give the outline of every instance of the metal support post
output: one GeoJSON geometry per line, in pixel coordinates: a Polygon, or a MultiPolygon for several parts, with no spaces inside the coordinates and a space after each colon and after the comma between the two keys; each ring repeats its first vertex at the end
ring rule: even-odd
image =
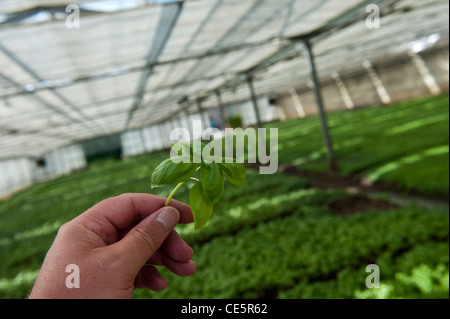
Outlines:
{"type": "Polygon", "coordinates": [[[256,116],[258,129],[259,128],[262,128],[262,124],[257,97],[255,91],[253,83],[253,78],[250,76],[247,77],[247,81],[249,88],[250,92],[254,110],[256,116]]]}
{"type": "Polygon", "coordinates": [[[314,91],[319,111],[319,114],[322,127],[322,131],[325,144],[327,150],[328,166],[330,173],[338,173],[339,170],[339,166],[334,153],[332,141],[327,120],[327,118],[322,95],[320,83],[318,77],[315,63],[311,45],[309,41],[305,40],[304,42],[306,50],[306,57],[310,67],[311,75],[312,80],[314,84],[314,91]]]}
{"type": "Polygon", "coordinates": [[[217,100],[220,112],[221,119],[222,123],[222,129],[225,129],[227,125],[227,119],[226,110],[222,100],[221,94],[219,90],[217,90],[216,93],[217,100]]]}

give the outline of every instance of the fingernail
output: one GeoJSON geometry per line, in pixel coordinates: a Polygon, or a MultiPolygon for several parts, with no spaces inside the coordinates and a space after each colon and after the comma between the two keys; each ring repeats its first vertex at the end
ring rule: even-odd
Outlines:
{"type": "Polygon", "coordinates": [[[171,207],[166,207],[162,209],[162,210],[158,215],[156,219],[156,220],[162,224],[163,224],[166,229],[166,230],[170,230],[177,225],[178,221],[179,221],[180,215],[178,211],[175,208],[171,207]]]}

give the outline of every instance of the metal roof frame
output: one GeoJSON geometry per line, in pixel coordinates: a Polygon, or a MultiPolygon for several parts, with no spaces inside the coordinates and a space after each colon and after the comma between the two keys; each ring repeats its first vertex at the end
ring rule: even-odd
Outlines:
{"type": "MultiPolygon", "coordinates": [[[[270,94],[309,81],[309,72],[306,66],[303,42],[308,39],[314,46],[319,77],[328,77],[333,70],[341,72],[347,58],[359,56],[375,60],[403,54],[408,48],[402,46],[419,37],[439,32],[443,44],[448,46],[448,17],[442,13],[449,3],[443,0],[351,0],[344,3],[337,0],[306,1],[302,0],[252,0],[243,2],[234,0],[186,0],[164,5],[147,3],[140,8],[111,13],[85,12],[86,30],[71,33],[58,27],[63,22],[59,20],[22,25],[18,21],[0,26],[0,158],[34,155],[52,148],[86,139],[138,129],[169,119],[176,113],[186,112],[193,113],[199,112],[198,101],[202,101],[202,110],[217,107],[216,92],[221,91],[223,104],[252,99],[247,77],[254,79],[254,92],[257,96],[270,94]],[[382,10],[382,18],[386,25],[378,34],[364,30],[365,8],[369,3],[379,5],[382,10]],[[19,146],[31,135],[48,139],[47,148],[19,146]],[[163,20],[163,8],[180,7],[176,12],[166,9],[168,20],[158,26],[156,18],[163,20]],[[413,26],[407,19],[417,14],[413,26]],[[115,25],[122,27],[115,31],[106,27],[115,25]],[[61,37],[71,34],[75,36],[60,41],[61,37]],[[177,103],[184,97],[188,97],[184,104],[177,103]],[[355,41],[346,39],[349,34],[355,41]],[[23,122],[30,123],[23,129],[23,122]],[[27,49],[28,41],[32,49],[27,49]]],[[[21,0],[16,6],[35,12],[37,0],[21,0]]],[[[40,1],[41,5],[50,11],[49,2],[61,7],[69,1],[40,1]]]]}

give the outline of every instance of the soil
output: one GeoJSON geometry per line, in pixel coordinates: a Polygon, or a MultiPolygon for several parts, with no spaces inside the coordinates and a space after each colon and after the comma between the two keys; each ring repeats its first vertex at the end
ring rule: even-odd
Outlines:
{"type": "Polygon", "coordinates": [[[375,209],[383,211],[397,208],[404,205],[413,204],[425,207],[431,209],[447,209],[449,201],[448,197],[440,196],[429,196],[413,191],[406,193],[401,190],[393,183],[381,182],[374,183],[366,179],[359,176],[340,176],[336,174],[300,170],[291,164],[281,165],[279,171],[290,176],[296,176],[309,180],[312,188],[331,190],[341,190],[358,195],[345,198],[334,202],[330,204],[330,208],[339,215],[346,215],[375,209]],[[386,201],[373,198],[373,196],[380,193],[389,194],[390,201],[386,201]]]}
{"type": "Polygon", "coordinates": [[[288,164],[280,166],[280,171],[287,175],[296,176],[307,179],[311,182],[311,186],[315,188],[332,190],[333,189],[339,189],[346,190],[352,193],[367,192],[397,191],[396,187],[387,183],[372,183],[362,178],[355,176],[339,176],[341,175],[327,173],[301,170],[292,165],[288,164]]]}
{"type": "Polygon", "coordinates": [[[387,211],[399,208],[399,206],[395,204],[382,200],[378,199],[374,199],[361,195],[359,196],[347,197],[340,199],[334,201],[329,204],[330,209],[336,214],[344,216],[360,213],[372,210],[387,211]]]}

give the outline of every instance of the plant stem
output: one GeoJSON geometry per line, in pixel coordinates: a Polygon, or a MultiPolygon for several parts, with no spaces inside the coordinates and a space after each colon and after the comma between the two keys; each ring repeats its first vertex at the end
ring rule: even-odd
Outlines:
{"type": "MultiPolygon", "coordinates": [[[[165,204],[166,208],[168,205],[169,207],[170,201],[178,190],[188,181],[184,181],[184,182],[179,183],[173,190],[168,197],[165,204]]],[[[201,168],[201,166],[199,166],[195,172],[194,174],[198,172],[201,168]]],[[[199,180],[197,179],[194,180],[197,180],[199,183],[199,180]]],[[[194,178],[192,176],[191,178],[194,179],[194,178]]]]}
{"type": "Polygon", "coordinates": [[[165,204],[166,207],[169,206],[170,201],[178,190],[187,182],[181,182],[183,183],[179,183],[173,190],[170,194],[165,204]]]}

